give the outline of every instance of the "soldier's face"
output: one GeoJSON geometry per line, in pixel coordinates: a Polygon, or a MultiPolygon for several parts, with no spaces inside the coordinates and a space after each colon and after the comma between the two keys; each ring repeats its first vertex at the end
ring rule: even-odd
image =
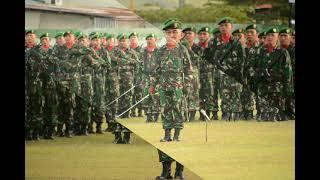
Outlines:
{"type": "Polygon", "coordinates": [[[154,37],[150,37],[146,40],[147,42],[147,46],[150,47],[155,47],[156,43],[156,39],[154,37]]]}
{"type": "Polygon", "coordinates": [[[31,33],[28,33],[25,37],[25,41],[29,43],[34,43],[36,38],[36,35],[31,33]]]}
{"type": "Polygon", "coordinates": [[[104,46],[106,46],[107,42],[106,43],[106,38],[104,37],[102,38],[101,39],[101,44],[104,46]]]}
{"type": "Polygon", "coordinates": [[[247,41],[252,42],[254,42],[257,38],[257,31],[254,29],[248,29],[246,32],[246,37],[247,41]]]}
{"type": "Polygon", "coordinates": [[[131,36],[129,40],[130,40],[130,44],[138,44],[138,37],[136,36],[131,36]]]}
{"type": "Polygon", "coordinates": [[[266,37],[265,44],[266,44],[274,46],[277,44],[278,38],[278,33],[268,33],[266,37]]]}
{"type": "Polygon", "coordinates": [[[50,41],[49,37],[43,37],[41,40],[41,45],[45,46],[49,46],[50,45],[50,41]]]}
{"type": "Polygon", "coordinates": [[[100,39],[99,38],[95,38],[91,40],[91,46],[94,48],[96,48],[100,46],[100,39]]]}
{"type": "Polygon", "coordinates": [[[120,48],[128,48],[128,40],[126,39],[122,39],[118,41],[118,44],[120,48]]]}
{"type": "Polygon", "coordinates": [[[283,33],[282,35],[281,33],[279,40],[280,40],[280,44],[285,46],[289,46],[291,42],[291,36],[292,35],[283,33]]]}
{"type": "Polygon", "coordinates": [[[65,42],[65,40],[63,36],[60,36],[56,38],[56,43],[58,46],[62,46],[65,42]]]}
{"type": "Polygon", "coordinates": [[[107,45],[110,46],[114,46],[115,41],[114,38],[111,38],[107,40],[107,45]]]}
{"type": "Polygon", "coordinates": [[[231,34],[232,28],[232,24],[230,23],[222,23],[219,25],[219,29],[221,33],[222,34],[231,34]]]}
{"type": "Polygon", "coordinates": [[[182,30],[180,29],[169,29],[164,31],[165,35],[165,36],[167,43],[169,43],[176,44],[178,41],[179,43],[182,37],[182,30]]]}
{"type": "Polygon", "coordinates": [[[69,44],[75,42],[75,38],[73,34],[68,34],[63,38],[65,38],[65,42],[69,44]]]}
{"type": "Polygon", "coordinates": [[[196,38],[196,33],[192,31],[187,31],[183,34],[185,35],[185,39],[190,42],[194,42],[195,36],[196,38]]]}
{"type": "Polygon", "coordinates": [[[83,38],[79,40],[79,46],[82,47],[88,47],[89,46],[88,39],[87,38],[83,38]]]}
{"type": "Polygon", "coordinates": [[[209,40],[210,38],[210,34],[207,32],[201,32],[198,34],[199,42],[203,43],[209,40]]]}

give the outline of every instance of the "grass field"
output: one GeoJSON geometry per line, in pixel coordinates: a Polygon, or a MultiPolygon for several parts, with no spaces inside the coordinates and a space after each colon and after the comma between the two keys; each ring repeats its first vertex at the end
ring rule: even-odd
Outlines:
{"type": "Polygon", "coordinates": [[[213,180],[272,180],[291,180],[295,178],[294,174],[295,170],[295,150],[294,137],[295,121],[271,122],[241,121],[232,122],[218,121],[208,122],[208,142],[205,142],[205,123],[197,121],[192,123],[185,123],[185,127],[181,134],[181,142],[172,142],[160,143],[158,139],[162,138],[164,133],[162,129],[161,123],[146,123],[141,119],[135,118],[128,120],[121,120],[120,122],[147,141],[168,154],[172,157],[181,162],[192,171],[204,179],[213,180]]]}
{"type": "MultiPolygon", "coordinates": [[[[157,149],[134,134],[132,136],[132,144],[128,145],[123,144],[117,145],[112,143],[114,136],[110,133],[106,133],[101,135],[78,136],[71,138],[65,138],[57,137],[54,141],[46,140],[34,141],[26,142],[25,147],[25,177],[29,180],[35,179],[36,180],[84,180],[150,180],[161,173],[161,164],[159,162],[157,149]]],[[[200,180],[200,178],[186,168],[185,173],[187,179],[200,180]]],[[[171,167],[175,169],[175,163],[171,167]]]]}

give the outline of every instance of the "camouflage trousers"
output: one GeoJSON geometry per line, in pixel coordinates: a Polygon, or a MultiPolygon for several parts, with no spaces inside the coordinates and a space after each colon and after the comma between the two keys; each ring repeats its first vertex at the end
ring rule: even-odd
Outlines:
{"type": "Polygon", "coordinates": [[[104,115],[106,110],[105,105],[105,86],[104,77],[101,73],[100,75],[96,75],[93,79],[93,97],[92,101],[93,101],[92,105],[91,120],[89,125],[89,129],[92,129],[93,122],[94,122],[99,126],[102,124],[103,116],[104,115]]]}
{"type": "Polygon", "coordinates": [[[244,117],[245,118],[249,117],[247,116],[253,117],[253,94],[249,88],[245,86],[244,85],[240,96],[242,107],[242,113],[244,117]]]}
{"type": "Polygon", "coordinates": [[[28,115],[25,123],[26,131],[27,136],[34,136],[38,134],[42,131],[43,123],[43,105],[42,86],[42,82],[40,79],[34,81],[29,84],[28,83],[28,88],[27,92],[28,94],[27,115],[28,115]]]}
{"type": "Polygon", "coordinates": [[[57,83],[57,87],[58,101],[59,102],[58,109],[58,129],[61,129],[62,131],[62,127],[65,123],[66,129],[67,131],[71,130],[71,129],[73,125],[73,118],[75,103],[75,95],[72,90],[71,82],[68,80],[62,80],[57,83]]]}
{"type": "MultiPolygon", "coordinates": [[[[132,105],[134,104],[143,98],[143,90],[140,85],[137,85],[134,89],[132,97],[132,105]]],[[[134,115],[135,115],[136,109],[138,109],[138,114],[140,115],[142,111],[142,103],[137,104],[135,107],[134,106],[131,110],[131,114],[134,115]]]]}
{"type": "Polygon", "coordinates": [[[54,128],[57,124],[57,113],[58,99],[56,89],[55,81],[50,77],[49,77],[44,81],[43,86],[44,103],[43,112],[43,121],[44,123],[43,130],[45,134],[50,133],[51,135],[54,130],[54,128]]]}
{"type": "MultiPolygon", "coordinates": [[[[105,91],[106,91],[105,98],[106,105],[107,105],[118,97],[119,96],[116,86],[117,88],[117,72],[111,72],[106,76],[105,91]]],[[[105,112],[106,122],[110,124],[108,126],[113,127],[115,122],[116,110],[117,102],[113,102],[115,103],[111,104],[107,107],[106,108],[106,114],[105,112]]]]}
{"type": "Polygon", "coordinates": [[[81,78],[81,90],[79,102],[80,102],[79,107],[80,107],[79,118],[79,124],[82,128],[86,128],[91,120],[91,112],[92,100],[93,92],[92,81],[92,77],[89,73],[88,75],[83,75],[81,78]]]}
{"type": "MultiPolygon", "coordinates": [[[[158,94],[152,94],[146,99],[142,102],[143,107],[145,112],[146,112],[147,117],[147,121],[153,121],[157,120],[158,116],[159,115],[161,110],[160,109],[160,95],[158,94]]],[[[149,91],[149,86],[146,86],[144,89],[144,96],[147,96],[149,94],[148,89],[149,91]]]]}
{"type": "MultiPolygon", "coordinates": [[[[127,91],[133,86],[133,81],[132,74],[133,76],[132,72],[126,71],[127,70],[124,70],[120,71],[120,81],[118,82],[121,82],[119,87],[120,95],[124,94],[127,91]]],[[[131,107],[132,90],[119,99],[119,114],[123,112],[129,108],[131,107]]],[[[127,112],[121,117],[129,117],[129,112],[127,112]]]]}
{"type": "Polygon", "coordinates": [[[221,83],[221,109],[222,113],[240,113],[242,110],[240,98],[240,94],[242,90],[242,85],[227,75],[226,74],[222,74],[221,83]]]}
{"type": "Polygon", "coordinates": [[[160,100],[163,107],[162,121],[163,129],[170,129],[174,128],[181,129],[183,128],[183,124],[184,116],[183,114],[184,110],[182,98],[183,98],[183,89],[181,88],[175,88],[177,89],[166,90],[162,89],[161,91],[160,89],[160,100]]]}
{"type": "Polygon", "coordinates": [[[198,76],[194,76],[194,77],[191,82],[191,86],[190,90],[187,95],[187,99],[188,109],[189,113],[190,111],[194,111],[199,110],[199,83],[198,76]]]}
{"type": "Polygon", "coordinates": [[[175,160],[170,157],[170,156],[158,149],[157,148],[159,157],[159,162],[168,162],[173,161],[175,160]]]}

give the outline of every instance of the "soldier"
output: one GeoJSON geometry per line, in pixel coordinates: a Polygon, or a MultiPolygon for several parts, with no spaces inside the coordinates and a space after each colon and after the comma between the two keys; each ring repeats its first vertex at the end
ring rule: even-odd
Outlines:
{"type": "MultiPolygon", "coordinates": [[[[158,49],[156,46],[156,36],[152,33],[146,36],[147,45],[142,51],[141,58],[142,56],[142,82],[145,96],[150,93],[148,92],[150,85],[154,80],[152,77],[155,77],[156,69],[156,59],[155,55],[158,49]]],[[[144,111],[146,112],[146,116],[147,116],[146,122],[157,122],[159,117],[160,111],[160,98],[159,94],[155,94],[150,96],[143,102],[144,111]]]]}
{"type": "MultiPolygon", "coordinates": [[[[111,66],[108,74],[106,74],[106,84],[105,88],[106,92],[106,105],[110,103],[117,97],[119,96],[118,89],[118,64],[114,56],[114,35],[110,34],[109,33],[106,37],[106,49],[108,52],[110,56],[111,62],[111,66]]],[[[113,102],[115,103],[109,105],[106,109],[106,121],[108,125],[106,131],[112,132],[115,122],[115,121],[117,102],[113,102]]]]}
{"type": "Polygon", "coordinates": [[[260,46],[264,46],[265,41],[266,37],[266,33],[267,32],[263,31],[261,32],[260,32],[258,36],[259,40],[259,44],[260,46]]]}
{"type": "Polygon", "coordinates": [[[290,59],[290,55],[286,49],[282,49],[277,46],[278,36],[278,28],[272,27],[266,31],[267,35],[265,45],[261,50],[260,55],[260,60],[258,68],[258,76],[261,80],[258,84],[258,96],[263,98],[266,109],[261,110],[262,116],[262,120],[276,121],[277,119],[282,120],[286,119],[285,104],[285,97],[291,94],[292,86],[292,71],[290,59]]]}
{"type": "Polygon", "coordinates": [[[246,41],[245,36],[244,32],[245,33],[244,29],[240,28],[237,28],[239,29],[235,29],[232,33],[232,36],[236,37],[234,38],[236,39],[240,42],[242,46],[245,46],[246,41]]]}
{"type": "MultiPolygon", "coordinates": [[[[204,57],[206,56],[204,56],[207,50],[208,51],[209,46],[213,44],[213,39],[210,39],[209,28],[210,27],[203,27],[198,31],[199,43],[200,50],[198,54],[203,58],[200,61],[200,99],[202,100],[201,104],[203,109],[205,110],[207,115],[210,117],[210,113],[212,112],[212,116],[211,119],[214,120],[218,120],[218,116],[217,113],[219,109],[218,102],[218,95],[220,92],[220,73],[218,69],[207,61],[204,57]]],[[[200,113],[200,118],[201,120],[205,120],[204,116],[200,113]]]]}
{"type": "Polygon", "coordinates": [[[89,133],[94,133],[93,129],[93,122],[95,122],[96,126],[96,131],[95,133],[102,134],[101,126],[102,124],[103,114],[104,116],[106,111],[105,102],[105,95],[106,97],[105,90],[105,77],[108,72],[110,65],[111,62],[110,57],[108,51],[101,47],[100,36],[99,32],[95,32],[90,34],[90,45],[98,56],[95,57],[97,62],[94,67],[93,72],[93,101],[91,119],[88,129],[89,133]]]}
{"type": "Polygon", "coordinates": [[[29,101],[29,97],[30,99],[28,92],[29,85],[28,78],[28,59],[30,54],[30,50],[36,46],[36,35],[34,30],[26,30],[25,35],[25,136],[26,140],[31,140],[32,138],[33,137],[29,134],[30,130],[29,123],[31,120],[28,118],[31,117],[27,114],[30,114],[29,101]]]}
{"type": "Polygon", "coordinates": [[[26,75],[27,83],[26,81],[27,88],[27,92],[26,92],[28,100],[27,103],[27,117],[26,122],[27,128],[26,132],[27,140],[40,140],[40,134],[42,129],[43,117],[43,108],[42,79],[43,73],[45,68],[44,67],[43,59],[39,55],[40,45],[36,45],[33,43],[35,38],[34,31],[31,30],[26,32],[26,52],[25,56],[26,60],[26,72],[25,70],[26,75]]]}
{"type": "Polygon", "coordinates": [[[295,30],[292,31],[291,40],[291,44],[294,48],[295,46],[295,30]]]}
{"type": "MultiPolygon", "coordinates": [[[[142,87],[140,83],[142,79],[141,78],[142,74],[140,73],[141,71],[141,65],[139,64],[135,67],[134,72],[134,79],[133,83],[137,86],[134,88],[132,99],[132,104],[134,104],[141,99],[142,99],[142,87]]],[[[141,59],[141,55],[142,47],[138,45],[138,34],[135,32],[134,32],[129,35],[130,44],[130,48],[135,51],[138,56],[139,59],[141,59]]],[[[143,117],[142,114],[142,103],[139,103],[139,104],[131,109],[131,113],[130,116],[132,117],[136,117],[136,106],[138,110],[138,117],[143,117]]]]}
{"type": "Polygon", "coordinates": [[[291,87],[292,89],[293,90],[289,91],[293,93],[287,97],[286,98],[286,113],[288,116],[288,118],[293,119],[295,118],[294,114],[295,104],[294,100],[295,100],[294,92],[295,82],[294,76],[295,74],[295,48],[292,44],[292,29],[285,27],[279,31],[280,37],[280,44],[281,48],[286,49],[288,50],[290,57],[292,69],[292,74],[293,78],[292,83],[293,83],[291,87]]]}
{"type": "Polygon", "coordinates": [[[78,41],[79,47],[81,54],[79,58],[81,62],[80,80],[81,90],[80,109],[80,113],[79,117],[80,117],[78,124],[78,131],[76,135],[83,135],[87,136],[88,134],[88,130],[87,132],[89,122],[91,121],[91,112],[93,92],[93,82],[92,78],[93,70],[93,64],[95,63],[95,59],[94,59],[96,55],[93,49],[90,48],[87,36],[88,35],[82,34],[78,36],[78,41]]]}
{"type": "Polygon", "coordinates": [[[55,55],[58,59],[58,71],[57,76],[58,80],[57,89],[59,106],[58,113],[58,123],[57,132],[60,137],[64,136],[70,138],[72,137],[72,133],[73,121],[74,110],[76,106],[76,102],[75,97],[80,95],[80,90],[79,73],[80,63],[78,57],[77,59],[78,53],[78,48],[74,41],[75,37],[72,31],[68,31],[64,33],[65,43],[61,48],[56,49],[55,55]],[[63,125],[65,125],[65,130],[63,133],[63,125]]]}
{"type": "MultiPolygon", "coordinates": [[[[257,67],[257,65],[259,61],[257,54],[261,53],[260,52],[259,40],[257,36],[257,25],[255,24],[249,24],[246,28],[246,48],[245,46],[246,58],[244,63],[243,78],[243,90],[241,93],[241,101],[243,109],[242,110],[241,117],[247,120],[253,119],[253,95],[252,90],[255,94],[257,93],[256,88],[256,83],[254,78],[255,76],[254,71],[257,67]]],[[[257,117],[261,116],[260,115],[260,106],[257,95],[255,97],[256,101],[257,117]]]]}
{"type": "Polygon", "coordinates": [[[213,38],[218,37],[220,34],[220,32],[219,28],[214,28],[212,31],[213,38]]]}
{"type": "Polygon", "coordinates": [[[184,34],[184,43],[188,50],[192,63],[194,72],[193,73],[193,77],[194,77],[191,83],[191,85],[190,92],[186,92],[184,93],[188,96],[187,97],[188,116],[189,121],[194,121],[195,119],[195,115],[197,110],[199,110],[199,78],[198,74],[199,74],[198,68],[199,62],[199,58],[198,54],[193,51],[199,49],[198,45],[194,42],[194,41],[196,37],[196,31],[195,27],[187,27],[182,31],[184,34]]]}
{"type": "MultiPolygon", "coordinates": [[[[126,34],[122,33],[121,33],[117,36],[118,42],[118,47],[115,49],[114,56],[118,63],[119,67],[120,78],[119,82],[121,82],[120,87],[120,95],[123,94],[130,89],[133,85],[133,80],[134,70],[139,60],[138,56],[135,51],[128,47],[128,38],[126,34]]],[[[114,143],[119,144],[119,143],[123,143],[130,144],[130,131],[119,123],[116,123],[116,127],[114,129],[115,138],[114,143]],[[123,141],[121,136],[121,132],[125,133],[124,134],[123,141]]],[[[125,111],[131,107],[131,102],[132,94],[133,93],[129,92],[123,96],[119,99],[119,112],[121,113],[125,111]]],[[[129,118],[129,112],[127,112],[120,117],[122,118],[129,118]]]]}
{"type": "MultiPolygon", "coordinates": [[[[156,180],[160,180],[173,179],[173,178],[171,175],[171,165],[175,160],[173,159],[169,156],[160,150],[158,148],[159,160],[162,164],[162,171],[161,175],[156,177],[156,180]]],[[[184,168],[184,166],[177,161],[176,162],[176,167],[175,172],[174,179],[179,180],[183,180],[184,178],[183,172],[184,168]]]]}
{"type": "Polygon", "coordinates": [[[171,129],[175,128],[173,140],[176,141],[180,141],[179,135],[181,130],[183,127],[183,112],[185,107],[182,107],[183,90],[184,86],[188,86],[193,77],[192,76],[192,65],[188,51],[185,46],[180,43],[181,37],[181,22],[175,18],[171,18],[165,22],[163,28],[166,39],[166,44],[160,48],[157,52],[156,57],[157,64],[156,79],[155,83],[150,86],[149,92],[153,95],[155,91],[155,87],[160,88],[160,95],[162,99],[164,109],[162,118],[163,122],[163,129],[165,130],[165,134],[164,138],[159,141],[163,142],[171,141],[171,129]]]}
{"type": "Polygon", "coordinates": [[[239,115],[241,110],[240,95],[242,89],[242,85],[238,82],[242,82],[242,77],[244,57],[244,48],[238,40],[231,35],[232,25],[232,20],[228,17],[224,17],[218,22],[219,28],[221,33],[219,37],[213,39],[205,54],[206,59],[220,70],[221,74],[221,79],[220,83],[221,87],[221,109],[223,114],[222,118],[226,120],[235,120],[239,119],[239,115]]]}

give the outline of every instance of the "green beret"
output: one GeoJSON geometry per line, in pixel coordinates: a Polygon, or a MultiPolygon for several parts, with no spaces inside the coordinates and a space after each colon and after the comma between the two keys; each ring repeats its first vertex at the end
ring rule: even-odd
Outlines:
{"type": "Polygon", "coordinates": [[[233,23],[233,22],[232,18],[228,17],[224,17],[222,18],[218,21],[218,25],[219,25],[223,23],[233,23]]]}
{"type": "Polygon", "coordinates": [[[279,32],[277,28],[275,27],[269,27],[271,28],[267,29],[265,33],[267,34],[270,33],[278,33],[279,32]]]}
{"type": "Polygon", "coordinates": [[[244,33],[244,29],[240,28],[239,28],[235,30],[231,33],[233,34],[240,33],[244,33]]]}
{"type": "Polygon", "coordinates": [[[134,32],[133,32],[129,35],[128,39],[129,38],[132,36],[138,36],[138,33],[134,32]]]}
{"type": "Polygon", "coordinates": [[[287,27],[283,27],[285,28],[280,29],[279,34],[285,33],[286,34],[292,34],[292,29],[287,27]]]}
{"type": "Polygon", "coordinates": [[[45,37],[49,37],[49,33],[44,33],[40,36],[40,40],[41,39],[45,37]]]}
{"type": "Polygon", "coordinates": [[[209,27],[205,26],[199,29],[201,30],[198,31],[198,35],[200,32],[209,32],[210,34],[211,28],[209,27]]]}
{"type": "Polygon", "coordinates": [[[259,33],[258,37],[261,38],[262,36],[266,36],[266,32],[264,31],[263,31],[259,33]]]}
{"type": "Polygon", "coordinates": [[[182,23],[176,18],[171,18],[167,20],[164,22],[164,25],[163,30],[172,29],[181,29],[182,23]]]}
{"type": "Polygon", "coordinates": [[[82,34],[78,36],[78,40],[85,38],[87,38],[87,35],[83,33],[80,33],[82,34]]]}
{"type": "Polygon", "coordinates": [[[89,36],[90,40],[97,38],[100,38],[101,37],[99,32],[91,32],[89,36]]]}
{"type": "Polygon", "coordinates": [[[102,37],[106,37],[105,38],[110,34],[106,33],[102,33],[102,37]]]}
{"type": "Polygon", "coordinates": [[[220,33],[220,29],[219,28],[215,28],[210,32],[213,34],[220,33]]]}
{"type": "Polygon", "coordinates": [[[196,33],[196,28],[192,26],[191,26],[184,28],[182,31],[182,32],[191,31],[196,33]]]}
{"type": "Polygon", "coordinates": [[[148,34],[145,39],[147,40],[147,39],[151,37],[152,39],[152,37],[155,38],[156,38],[155,34],[151,33],[152,34],[148,34]]]}
{"type": "Polygon", "coordinates": [[[68,31],[64,32],[63,36],[65,37],[66,36],[70,34],[75,34],[71,31],[68,31]]]}
{"type": "Polygon", "coordinates": [[[80,31],[75,31],[74,33],[75,37],[79,38],[77,37],[83,33],[80,31]]]}
{"type": "Polygon", "coordinates": [[[112,34],[108,34],[106,37],[106,39],[109,39],[114,38],[114,35],[112,34]]]}
{"type": "Polygon", "coordinates": [[[63,32],[57,32],[54,37],[57,38],[61,36],[63,36],[63,32]]]}
{"type": "Polygon", "coordinates": [[[124,39],[128,39],[127,35],[124,33],[120,33],[117,37],[118,40],[124,39]]]}
{"type": "Polygon", "coordinates": [[[33,30],[26,30],[25,33],[25,35],[30,34],[28,33],[35,34],[35,31],[33,30]]]}
{"type": "Polygon", "coordinates": [[[250,24],[244,29],[247,30],[252,29],[256,29],[257,31],[257,25],[255,24],[250,24]]]}

